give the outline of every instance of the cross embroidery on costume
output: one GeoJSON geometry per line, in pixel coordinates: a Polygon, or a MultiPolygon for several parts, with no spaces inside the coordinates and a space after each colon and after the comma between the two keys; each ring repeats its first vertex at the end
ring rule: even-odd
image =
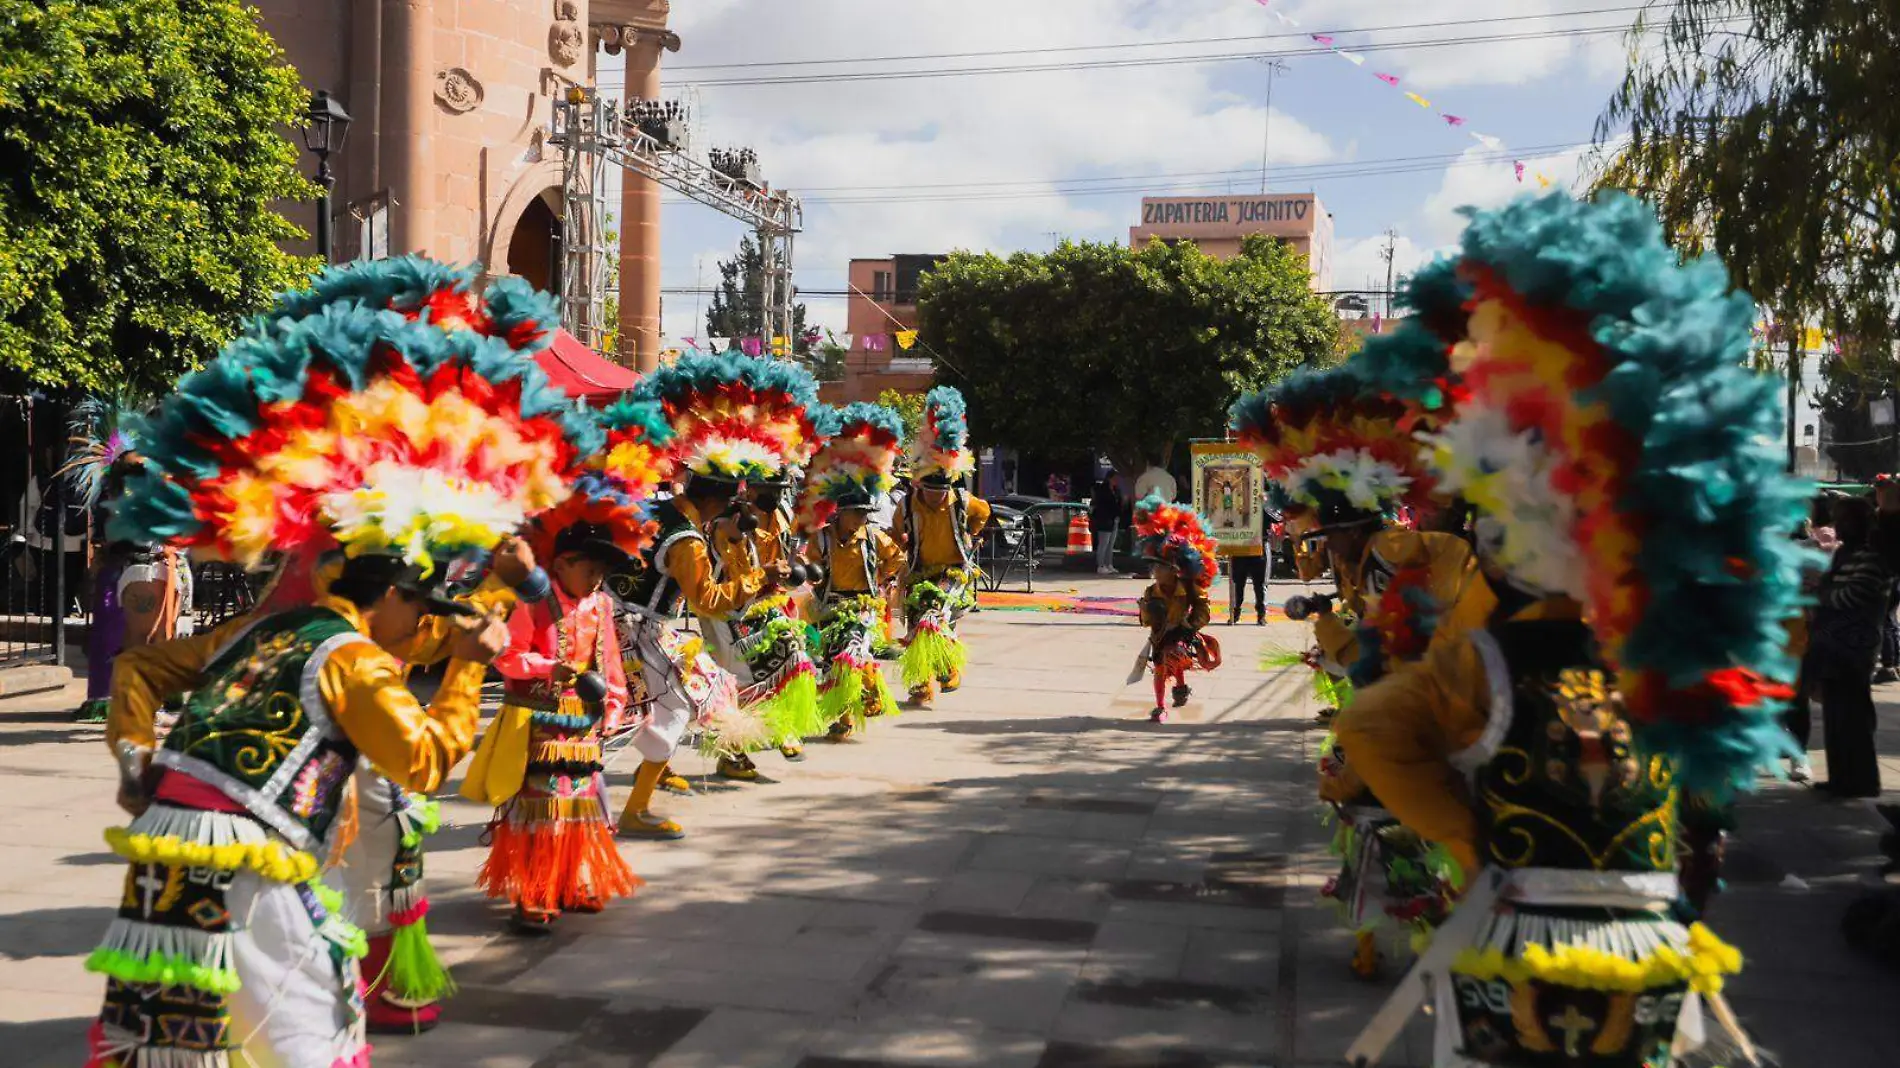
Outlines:
{"type": "Polygon", "coordinates": [[[1581,1014],[1575,1005],[1567,1005],[1562,1015],[1550,1017],[1547,1021],[1552,1028],[1562,1033],[1564,1037],[1565,1056],[1574,1059],[1582,1054],[1580,1039],[1581,1035],[1594,1031],[1598,1022],[1581,1014]]]}

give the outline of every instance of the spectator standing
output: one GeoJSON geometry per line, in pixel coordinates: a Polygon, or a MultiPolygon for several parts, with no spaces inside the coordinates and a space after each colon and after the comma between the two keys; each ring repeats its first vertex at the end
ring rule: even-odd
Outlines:
{"type": "Polygon", "coordinates": [[[1118,575],[1113,565],[1114,539],[1126,504],[1117,484],[1117,476],[1110,475],[1097,481],[1089,504],[1089,525],[1093,541],[1098,575],[1118,575]]]}
{"type": "Polygon", "coordinates": [[[1874,797],[1880,793],[1880,775],[1874,747],[1875,712],[1871,691],[1871,676],[1882,638],[1882,622],[1893,577],[1875,544],[1874,509],[1866,499],[1842,497],[1833,504],[1833,523],[1840,545],[1819,584],[1811,627],[1809,657],[1810,683],[1820,686],[1829,779],[1815,788],[1841,798],[1874,797]]]}
{"type": "Polygon", "coordinates": [[[1265,590],[1271,552],[1270,541],[1272,520],[1269,513],[1263,507],[1260,537],[1256,552],[1228,557],[1232,584],[1230,598],[1228,626],[1239,624],[1248,583],[1253,583],[1256,625],[1265,626],[1265,590]]]}

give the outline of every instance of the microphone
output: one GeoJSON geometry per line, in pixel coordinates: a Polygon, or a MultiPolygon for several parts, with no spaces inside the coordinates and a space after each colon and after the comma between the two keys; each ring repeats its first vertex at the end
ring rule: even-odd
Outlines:
{"type": "Polygon", "coordinates": [[[1312,616],[1329,612],[1333,605],[1334,595],[1317,594],[1305,596],[1297,595],[1288,598],[1283,607],[1289,619],[1295,621],[1304,621],[1312,616]]]}

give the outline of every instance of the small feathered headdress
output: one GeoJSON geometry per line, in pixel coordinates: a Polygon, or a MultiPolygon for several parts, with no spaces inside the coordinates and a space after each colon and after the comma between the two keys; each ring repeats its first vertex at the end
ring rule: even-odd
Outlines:
{"type": "Polygon", "coordinates": [[[1323,525],[1375,516],[1404,504],[1420,509],[1428,505],[1434,484],[1408,428],[1410,410],[1404,402],[1374,387],[1351,362],[1325,370],[1300,369],[1270,389],[1243,397],[1230,408],[1230,422],[1241,444],[1253,448],[1262,458],[1264,472],[1297,508],[1311,510],[1323,525]]]}
{"type": "Polygon", "coordinates": [[[600,527],[618,549],[635,558],[651,543],[658,526],[647,515],[655,492],[674,475],[675,465],[669,446],[674,435],[656,402],[623,398],[593,414],[605,437],[602,447],[584,459],[571,474],[572,495],[539,518],[534,546],[537,555],[552,559],[556,538],[573,525],[583,523],[600,527]]]}
{"type": "Polygon", "coordinates": [[[812,461],[795,510],[798,528],[811,533],[824,527],[840,508],[873,506],[878,496],[887,492],[896,484],[893,472],[903,437],[902,419],[896,411],[878,404],[855,403],[827,414],[826,441],[812,461]]]}
{"type": "Polygon", "coordinates": [[[1152,493],[1135,505],[1133,515],[1135,532],[1143,558],[1170,564],[1203,593],[1211,588],[1218,569],[1216,544],[1208,534],[1206,521],[1191,507],[1169,502],[1158,493],[1152,493]]]}
{"type": "Polygon", "coordinates": [[[426,573],[467,549],[487,549],[569,494],[562,474],[601,441],[591,417],[551,386],[533,358],[556,324],[552,301],[516,279],[498,279],[477,297],[474,270],[405,257],[328,269],[305,291],[284,295],[202,370],[186,376],[153,416],[133,425],[147,464],[131,480],[111,523],[114,537],[170,543],[253,568],[271,551],[294,552],[334,540],[348,555],[393,554],[426,573]]]}
{"type": "Polygon", "coordinates": [[[88,510],[97,506],[106,492],[115,465],[134,451],[135,445],[128,423],[137,416],[139,407],[128,393],[109,397],[89,396],[75,405],[69,420],[69,453],[57,475],[66,478],[78,503],[88,510]]]}
{"type": "Polygon", "coordinates": [[[659,403],[676,437],[672,447],[680,466],[696,476],[734,481],[774,480],[790,468],[806,464],[822,442],[811,415],[818,404],[815,380],[806,370],[788,362],[729,353],[714,355],[688,353],[671,365],[657,369],[634,389],[635,398],[659,403]]]}
{"type": "Polygon", "coordinates": [[[969,476],[975,471],[975,458],[970,446],[966,403],[961,393],[953,387],[939,386],[926,393],[922,420],[909,454],[914,475],[921,479],[950,482],[969,476]]]}
{"type": "Polygon", "coordinates": [[[1795,666],[1785,653],[1784,622],[1797,614],[1805,552],[1786,536],[1804,513],[1812,486],[1783,473],[1776,383],[1747,369],[1755,307],[1712,257],[1681,263],[1647,205],[1620,193],[1589,204],[1556,195],[1471,214],[1458,271],[1474,291],[1468,343],[1455,353],[1471,396],[1435,440],[1434,459],[1447,485],[1477,506],[1497,540],[1494,561],[1524,583],[1580,600],[1646,750],[1676,755],[1685,787],[1717,791],[1752,786],[1756,768],[1787,748],[1778,710],[1795,666]]]}

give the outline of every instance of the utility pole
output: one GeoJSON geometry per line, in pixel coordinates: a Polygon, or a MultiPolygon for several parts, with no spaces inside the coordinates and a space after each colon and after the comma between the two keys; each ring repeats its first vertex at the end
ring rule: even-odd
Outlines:
{"type": "Polygon", "coordinates": [[[1394,265],[1397,229],[1389,227],[1384,233],[1387,242],[1381,252],[1381,257],[1386,265],[1385,302],[1385,320],[1392,319],[1393,306],[1394,265]]]}
{"type": "Polygon", "coordinates": [[[1268,170],[1271,124],[1271,108],[1275,78],[1278,73],[1287,73],[1291,70],[1282,60],[1274,59],[1266,62],[1268,73],[1265,102],[1260,191],[1263,196],[1268,192],[1268,170]]]}

